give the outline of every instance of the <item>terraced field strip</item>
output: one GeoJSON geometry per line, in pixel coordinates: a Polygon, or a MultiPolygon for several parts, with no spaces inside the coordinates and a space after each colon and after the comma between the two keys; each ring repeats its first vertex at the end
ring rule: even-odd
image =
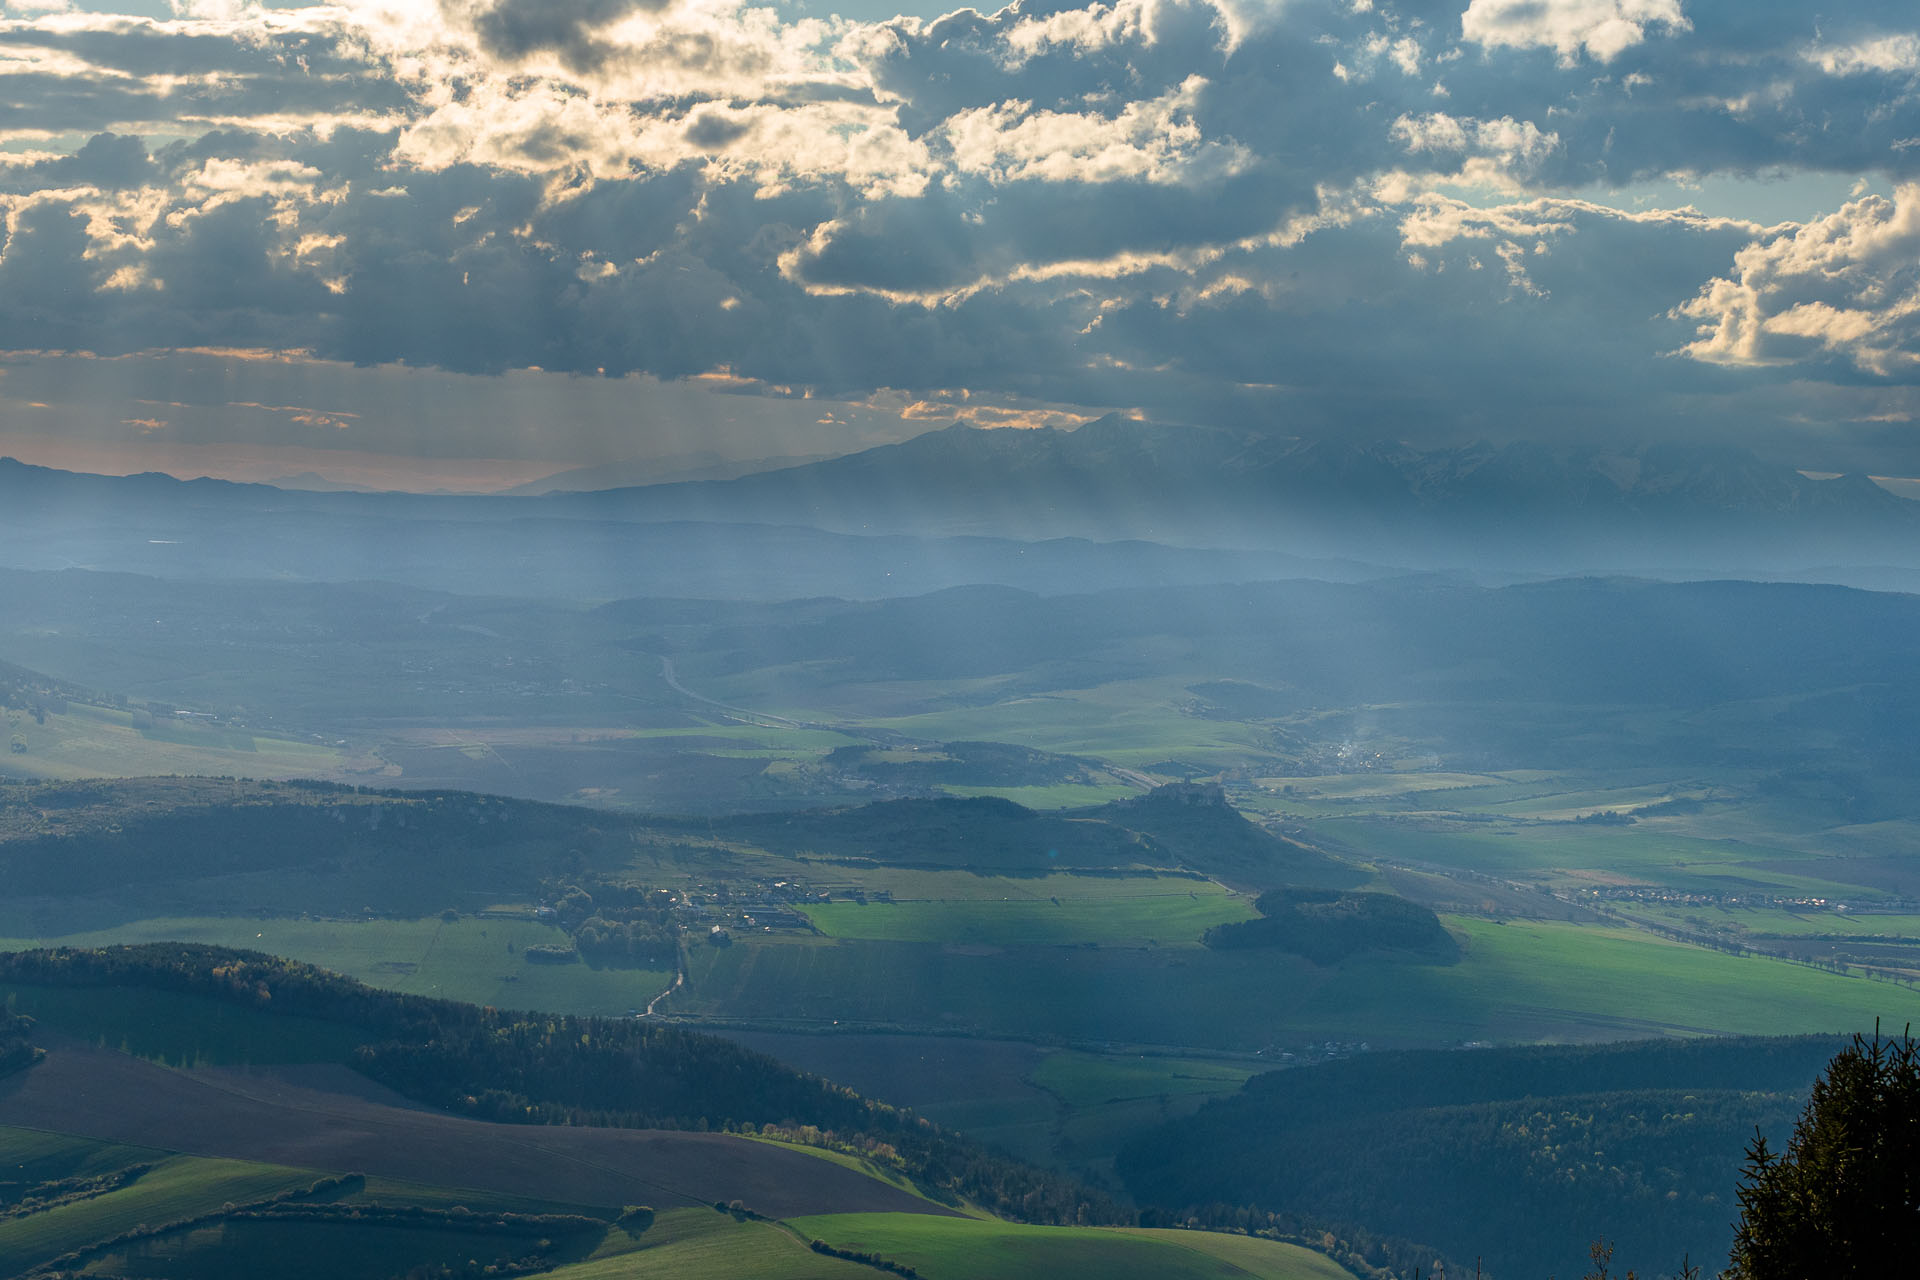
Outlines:
{"type": "Polygon", "coordinates": [[[1319,1253],[1275,1242],[1184,1232],[1031,1226],[969,1219],[929,1219],[921,1223],[888,1213],[797,1218],[789,1225],[839,1248],[870,1253],[912,1267],[928,1280],[1338,1280],[1348,1274],[1319,1253]]]}
{"type": "Polygon", "coordinates": [[[1353,850],[1404,864],[1490,874],[1541,883],[1590,884],[1600,875],[1609,883],[1636,883],[1706,894],[1759,893],[1843,897],[1863,893],[1862,887],[1807,874],[1817,864],[1823,875],[1844,876],[1850,868],[1845,858],[1811,864],[1802,850],[1735,839],[1704,838],[1657,822],[1626,828],[1571,824],[1464,823],[1424,820],[1383,820],[1355,818],[1322,820],[1316,828],[1353,850]]]}
{"type": "Polygon", "coordinates": [[[319,1176],[312,1171],[244,1161],[177,1156],[166,1160],[123,1189],[0,1223],[0,1264],[25,1270],[87,1244],[110,1238],[140,1224],[157,1225],[217,1210],[226,1202],[247,1203],[311,1185],[319,1176]]]}
{"type": "Polygon", "coordinates": [[[1253,1237],[1220,1233],[1138,1228],[1126,1229],[1125,1233],[1163,1241],[1207,1254],[1240,1267],[1252,1276],[1269,1276],[1276,1280],[1349,1280],[1351,1273],[1324,1255],[1300,1247],[1253,1237]]]}
{"type": "Polygon", "coordinates": [[[88,1178],[165,1158],[167,1153],[32,1129],[0,1126],[0,1170],[6,1171],[6,1181],[34,1183],[73,1178],[88,1178]]]}
{"type": "Polygon", "coordinates": [[[708,1208],[676,1210],[659,1214],[653,1226],[634,1239],[618,1229],[609,1233],[596,1257],[546,1273],[546,1280],[832,1280],[877,1280],[881,1273],[859,1264],[814,1253],[790,1232],[772,1223],[739,1220],[708,1208]]]}
{"type": "Polygon", "coordinates": [[[1771,908],[1726,907],[1702,904],[1671,906],[1634,903],[1623,908],[1637,918],[1654,919],[1675,928],[1693,928],[1696,920],[1708,927],[1735,929],[1747,936],[1761,938],[1825,937],[1848,938],[1896,938],[1920,943],[1920,914],[1822,910],[1793,911],[1771,908]]]}

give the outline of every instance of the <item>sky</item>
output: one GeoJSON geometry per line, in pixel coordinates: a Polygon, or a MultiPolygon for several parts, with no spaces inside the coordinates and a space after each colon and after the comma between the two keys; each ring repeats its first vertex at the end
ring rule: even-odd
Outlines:
{"type": "Polygon", "coordinates": [[[1107,412],[1292,435],[1435,444],[1485,438],[1608,448],[1671,440],[1743,444],[1810,469],[1920,476],[1920,19],[1911,3],[1853,0],[1823,9],[1777,0],[1135,0],[1021,3],[995,12],[720,0],[362,0],[280,8],[241,0],[6,0],[0,38],[0,454],[75,469],[328,479],[405,487],[490,488],[597,462],[805,456],[859,449],[949,423],[1072,427],[1107,412]]]}

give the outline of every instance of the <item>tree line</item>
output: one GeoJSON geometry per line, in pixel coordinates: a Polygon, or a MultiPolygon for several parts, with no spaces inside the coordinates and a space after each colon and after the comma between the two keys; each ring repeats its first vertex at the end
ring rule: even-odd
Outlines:
{"type": "Polygon", "coordinates": [[[29,1066],[38,1060],[42,1053],[31,1042],[30,1036],[35,1020],[25,1015],[17,1015],[0,1008],[0,1077],[29,1066]]]}
{"type": "Polygon", "coordinates": [[[1458,958],[1459,947],[1431,910],[1393,894],[1284,888],[1263,892],[1254,902],[1259,918],[1213,926],[1203,936],[1204,945],[1217,950],[1271,948],[1301,955],[1319,965],[1331,965],[1350,955],[1369,950],[1405,950],[1448,961],[1458,958]]]}

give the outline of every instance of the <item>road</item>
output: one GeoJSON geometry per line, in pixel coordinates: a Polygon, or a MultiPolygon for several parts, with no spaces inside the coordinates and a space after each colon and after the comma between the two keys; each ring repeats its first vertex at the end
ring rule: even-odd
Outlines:
{"type": "Polygon", "coordinates": [[[717,709],[731,716],[757,723],[768,723],[775,726],[791,728],[838,728],[833,726],[811,724],[730,705],[708,697],[690,689],[680,682],[671,657],[661,656],[661,675],[664,682],[676,692],[689,699],[717,709]]]}

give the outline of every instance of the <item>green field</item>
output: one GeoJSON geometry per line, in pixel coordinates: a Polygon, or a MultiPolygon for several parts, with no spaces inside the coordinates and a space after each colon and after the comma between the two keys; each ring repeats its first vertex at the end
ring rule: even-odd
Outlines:
{"type": "Polygon", "coordinates": [[[189,917],[139,920],[108,929],[57,937],[0,939],[0,950],[19,950],[52,945],[91,946],[170,940],[205,943],[256,950],[312,963],[385,989],[498,1007],[619,1016],[645,1005],[674,980],[669,972],[528,963],[524,958],[527,946],[566,942],[566,935],[556,927],[527,919],[476,917],[349,921],[189,917]]]}
{"type": "Polygon", "coordinates": [[[5,756],[8,772],[56,780],[177,774],[233,775],[267,779],[336,775],[346,759],[335,747],[176,719],[160,719],[151,729],[134,729],[132,712],[70,702],[67,713],[46,715],[44,725],[18,711],[6,713],[6,737],[21,739],[27,750],[5,756]]]}
{"type": "Polygon", "coordinates": [[[1897,1025],[1920,1014],[1920,993],[1894,985],[1758,956],[1739,957],[1671,941],[1636,930],[1542,922],[1497,923],[1457,916],[1446,923],[1464,938],[1465,959],[1453,966],[1394,966],[1375,962],[1356,965],[1319,990],[1300,1008],[1300,1015],[1335,1035],[1380,1035],[1385,1029],[1372,1011],[1390,1009],[1437,1041],[1483,1039],[1511,1042],[1564,1039],[1607,1039],[1670,1034],[1795,1034],[1869,1029],[1877,1017],[1897,1025]]]}
{"type": "MultiPolygon", "coordinates": [[[[784,1225],[694,1207],[663,1211],[638,1235],[618,1226],[548,1243],[528,1234],[477,1232],[441,1221],[403,1225],[337,1221],[222,1221],[92,1253],[79,1263],[85,1274],[203,1280],[243,1280],[263,1273],[316,1280],[344,1274],[394,1275],[413,1267],[500,1261],[538,1251],[554,1259],[556,1280],[858,1280],[872,1269],[810,1251],[805,1241],[817,1238],[912,1265],[930,1280],[1018,1280],[1043,1276],[1060,1280],[1246,1280],[1332,1280],[1345,1274],[1317,1253],[1263,1240],[1189,1232],[1021,1226],[990,1218],[871,1213],[803,1218],[784,1225]]],[[[129,1185],[0,1222],[0,1259],[25,1268],[107,1240],[131,1228],[188,1219],[309,1187],[313,1172],[241,1161],[176,1156],[20,1129],[0,1129],[0,1167],[31,1183],[152,1164],[129,1185]]],[[[517,1212],[583,1212],[573,1206],[374,1178],[324,1197],[348,1204],[384,1204],[517,1212]]]]}
{"type": "Polygon", "coordinates": [[[794,1219],[791,1225],[804,1234],[844,1249],[871,1253],[911,1267],[929,1280],[1175,1280],[1351,1280],[1348,1273],[1323,1256],[1301,1248],[1259,1239],[1204,1236],[1200,1233],[1025,1226],[993,1221],[858,1213],[794,1219]]]}
{"type": "Polygon", "coordinates": [[[1072,1108],[1085,1109],[1109,1104],[1165,1097],[1210,1096],[1237,1091],[1244,1081],[1265,1068],[1237,1061],[1141,1055],[1120,1057],[1071,1051],[1048,1053],[1033,1074],[1032,1081],[1072,1108]]]}
{"type": "MultiPolygon", "coordinates": [[[[1702,894],[1762,893],[1784,896],[1879,896],[1858,887],[1802,874],[1807,854],[1799,849],[1693,834],[1666,823],[1647,823],[1625,828],[1556,824],[1444,823],[1425,820],[1334,819],[1320,822],[1316,828],[1361,855],[1463,871],[1487,873],[1570,887],[1595,884],[1643,884],[1702,894]],[[1770,863],[1792,863],[1792,870],[1772,867],[1770,863]]],[[[1835,863],[1833,874],[1843,873],[1845,864],[1835,863]]]]}
{"type": "MultiPolygon", "coordinates": [[[[51,1194],[71,1197],[23,1215],[0,1219],[0,1263],[29,1267],[76,1249],[99,1244],[136,1225],[159,1226],[309,1187],[321,1176],[315,1172],[244,1161],[182,1156],[27,1129],[0,1128],[0,1174],[27,1188],[124,1170],[138,1174],[133,1182],[117,1188],[49,1187],[51,1194]]],[[[458,1221],[433,1223],[221,1220],[91,1253],[80,1262],[82,1273],[184,1280],[249,1280],[267,1274],[295,1280],[330,1280],[341,1275],[396,1276],[418,1266],[461,1265],[471,1258],[487,1262],[543,1253],[561,1262],[583,1257],[597,1246],[604,1231],[597,1226],[543,1249],[535,1227],[507,1233],[463,1229],[458,1221]]],[[[374,1178],[323,1194],[326,1201],[501,1212],[582,1214],[579,1207],[374,1178]]]]}
{"type": "Polygon", "coordinates": [[[1206,1099],[1236,1092],[1249,1077],[1267,1068],[1256,1062],[1136,1054],[1123,1057],[1062,1050],[1047,1055],[1032,1074],[1032,1083],[1054,1095],[1061,1107],[1050,1133],[1054,1157],[1081,1169],[1107,1174],[1114,1156],[1125,1142],[1143,1131],[1196,1110],[1206,1099]]]}
{"type": "MultiPolygon", "coordinates": [[[[1118,682],[1015,698],[986,705],[869,720],[873,725],[917,738],[944,741],[981,740],[1006,742],[1064,754],[1098,757],[1107,763],[1136,768],[1173,757],[1218,768],[1273,762],[1261,728],[1241,722],[1200,718],[1180,710],[1192,700],[1183,677],[1118,682]]],[[[951,701],[951,685],[929,684],[919,688],[921,701],[951,701]]]]}
{"type": "MultiPolygon", "coordinates": [[[[1764,1034],[1848,1030],[1920,1011],[1920,997],[1907,989],[1757,956],[1735,957],[1629,929],[1459,917],[1448,922],[1467,945],[1463,959],[1451,965],[1359,956],[1330,969],[1272,951],[1218,952],[1190,945],[1207,923],[1247,915],[1245,901],[1200,880],[1055,876],[1032,881],[920,872],[918,879],[968,884],[988,896],[967,900],[814,904],[806,908],[823,930],[866,936],[741,938],[731,948],[693,947],[687,988],[670,999],[668,1012],[785,1025],[835,1023],[952,1031],[1038,1041],[1250,1050],[1332,1037],[1407,1045],[1696,1033],[1764,1034]],[[1091,889],[1088,899],[994,900],[995,887],[1091,889]]],[[[312,962],[382,987],[485,1004],[617,1016],[644,1005],[673,980],[669,973],[526,963],[524,948],[562,935],[533,921],[481,918],[349,922],[193,918],[149,921],[50,941],[81,945],[173,939],[245,946],[312,962]]],[[[208,1009],[205,1036],[156,1031],[146,1052],[173,1061],[288,1052],[263,1043],[222,1050],[239,1032],[208,1009]]]]}
{"type": "Polygon", "coordinates": [[[221,1209],[228,1201],[239,1205],[311,1185],[318,1177],[314,1172],[240,1161],[178,1156],[167,1158],[130,1185],[110,1193],[48,1209],[20,1218],[0,1221],[0,1256],[25,1270],[93,1242],[109,1238],[138,1225],[157,1225],[221,1209]]]}
{"type": "Polygon", "coordinates": [[[1254,917],[1250,901],[1213,883],[1170,878],[1111,880],[1055,876],[1024,884],[1021,897],[984,898],[879,902],[837,902],[801,908],[821,933],[833,938],[999,945],[1092,943],[1108,945],[1196,945],[1208,927],[1254,917]],[[1090,895],[1079,892],[1088,884],[1100,884],[1101,891],[1090,895]]]}
{"type": "Polygon", "coordinates": [[[759,859],[784,874],[790,869],[804,875],[811,888],[842,894],[855,890],[872,895],[886,894],[896,902],[972,903],[993,904],[1008,902],[1047,903],[1056,898],[1066,901],[1107,902],[1133,898],[1161,899],[1196,892],[1202,895],[1226,893],[1221,887],[1194,875],[1142,872],[1118,874],[1067,871],[1040,875],[1005,875],[962,870],[927,869],[904,866],[788,863],[769,856],[759,859]]]}
{"type": "Polygon", "coordinates": [[[823,753],[837,747],[856,744],[863,740],[833,730],[739,723],[731,720],[711,720],[696,726],[633,729],[609,736],[655,739],[696,738],[730,740],[739,744],[740,749],[756,749],[765,754],[823,753]]]}
{"type": "Polygon", "coordinates": [[[1545,821],[1569,821],[1603,812],[1632,813],[1653,806],[1680,800],[1701,800],[1706,794],[1705,789],[1661,782],[1647,785],[1573,791],[1534,796],[1502,802],[1489,807],[1494,811],[1516,817],[1545,821]]]}
{"type": "Polygon", "coordinates": [[[1291,959],[1218,954],[1195,948],[1029,947],[814,939],[782,940],[747,939],[728,948],[695,948],[690,954],[689,989],[673,999],[672,1011],[788,1025],[831,1023],[931,1030],[1058,1043],[1097,1041],[1238,1048],[1261,1033],[1246,1000],[1294,999],[1298,985],[1314,981],[1309,964],[1291,959]]]}
{"type": "Polygon", "coordinates": [[[90,1177],[163,1158],[164,1153],[75,1136],[0,1125],[0,1170],[6,1170],[6,1181],[28,1184],[78,1177],[90,1177]]]}
{"type": "Polygon", "coordinates": [[[343,1276],[402,1276],[417,1268],[461,1267],[474,1262],[495,1267],[532,1255],[563,1258],[588,1253],[603,1232],[559,1242],[546,1240],[533,1232],[514,1234],[407,1223],[259,1221],[224,1221],[98,1254],[83,1273],[108,1277],[140,1276],[177,1280],[254,1280],[268,1274],[279,1280],[336,1280],[343,1276]]]}
{"type": "Polygon", "coordinates": [[[1835,911],[1795,911],[1777,908],[1726,907],[1711,905],[1672,906],[1634,903],[1620,906],[1636,918],[1655,920],[1677,928],[1705,928],[1753,938],[1831,937],[1837,939],[1893,938],[1920,942],[1920,915],[1885,912],[1835,911]]]}
{"type": "Polygon", "coordinates": [[[1255,783],[1271,802],[1341,816],[1422,812],[1563,821],[1610,810],[1626,813],[1669,800],[1702,797],[1715,789],[1695,781],[1676,781],[1666,776],[1649,776],[1646,771],[1582,772],[1508,771],[1491,775],[1421,769],[1412,771],[1372,770],[1339,774],[1260,777],[1255,783]]]}
{"type": "Polygon", "coordinates": [[[440,1186],[368,1175],[359,1191],[339,1197],[343,1200],[450,1210],[462,1206],[475,1211],[530,1214],[562,1213],[604,1217],[610,1216],[610,1211],[604,1208],[468,1188],[440,1186]]]}
{"type": "Polygon", "coordinates": [[[1330,969],[1269,951],[1217,952],[1199,948],[1027,947],[813,939],[743,941],[730,948],[695,948],[688,991],[674,998],[674,1011],[785,1024],[812,1022],[946,1030],[1057,1043],[1101,1043],[1251,1050],[1338,1038],[1399,1046],[1443,1045],[1467,1041],[1585,1040],[1671,1034],[1782,1034],[1870,1028],[1877,1016],[1897,1026],[1920,1011],[1920,992],[1758,956],[1736,957],[1629,929],[1451,917],[1447,922],[1465,942],[1465,955],[1452,965],[1358,956],[1330,969]]]}
{"type": "Polygon", "coordinates": [[[1351,1273],[1318,1252],[1253,1237],[1211,1232],[1198,1232],[1157,1229],[1128,1229],[1121,1233],[1164,1241],[1198,1251],[1237,1267],[1254,1276],[1271,1276],[1278,1280],[1344,1280],[1351,1273]]]}
{"type": "Polygon", "coordinates": [[[1257,785],[1269,791],[1281,791],[1287,799],[1375,800],[1400,797],[1417,797],[1424,802],[1433,803],[1436,798],[1432,793],[1445,793],[1450,801],[1455,796],[1480,796],[1494,788],[1509,788],[1513,785],[1507,775],[1442,772],[1388,772],[1368,771],[1359,773],[1318,775],[1277,775],[1255,779],[1257,785]]]}
{"type": "Polygon", "coordinates": [[[709,1209],[686,1209],[661,1212],[652,1226],[636,1239],[617,1229],[609,1233],[593,1258],[546,1273],[548,1280],[725,1280],[872,1280],[879,1273],[856,1263],[816,1255],[791,1233],[772,1223],[741,1220],[709,1209]]]}

